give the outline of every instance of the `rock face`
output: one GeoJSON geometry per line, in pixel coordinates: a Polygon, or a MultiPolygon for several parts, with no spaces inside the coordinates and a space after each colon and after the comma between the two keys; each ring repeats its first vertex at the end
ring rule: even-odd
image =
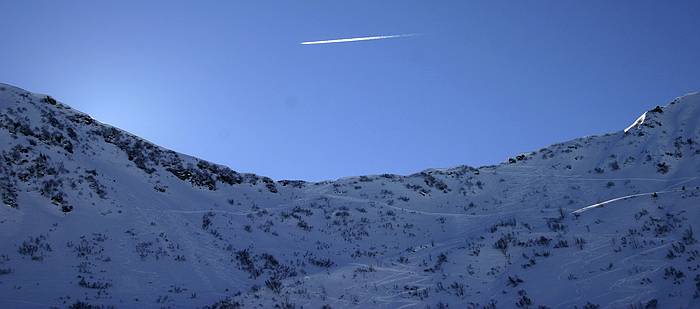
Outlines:
{"type": "Polygon", "coordinates": [[[0,83],[0,196],[5,206],[0,207],[0,308],[88,306],[143,307],[251,307],[312,308],[323,307],[510,308],[514,307],[587,308],[695,308],[700,307],[700,249],[695,232],[700,229],[700,94],[691,94],[649,111],[626,130],[600,136],[585,137],[518,155],[497,166],[433,169],[407,176],[389,174],[354,177],[317,183],[281,180],[235,172],[229,168],[171,151],[98,121],[51,98],[0,83]]]}

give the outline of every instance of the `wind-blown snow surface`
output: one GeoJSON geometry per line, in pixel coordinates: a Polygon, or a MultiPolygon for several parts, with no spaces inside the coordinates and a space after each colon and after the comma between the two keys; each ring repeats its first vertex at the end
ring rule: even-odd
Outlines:
{"type": "Polygon", "coordinates": [[[648,112],[644,118],[624,132],[577,139],[517,156],[500,165],[429,170],[409,176],[385,175],[352,177],[326,182],[277,181],[250,174],[240,174],[225,167],[163,149],[137,137],[101,123],[46,96],[0,84],[0,192],[5,206],[0,208],[0,308],[100,305],[122,307],[249,307],[316,308],[326,305],[331,307],[502,308],[522,307],[581,308],[688,308],[700,306],[700,252],[694,231],[700,230],[700,94],[691,94],[648,112]]]}

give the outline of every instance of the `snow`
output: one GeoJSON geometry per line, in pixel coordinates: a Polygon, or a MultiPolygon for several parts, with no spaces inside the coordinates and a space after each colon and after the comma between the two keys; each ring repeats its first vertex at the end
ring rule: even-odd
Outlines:
{"type": "Polygon", "coordinates": [[[700,249],[694,235],[700,225],[700,94],[689,94],[645,113],[626,130],[572,140],[522,154],[496,166],[429,169],[409,176],[385,175],[350,177],[322,183],[277,181],[261,176],[242,173],[153,145],[145,140],[99,122],[45,96],[0,83],[0,193],[5,207],[0,207],[0,308],[65,307],[84,304],[121,307],[278,307],[437,308],[444,304],[452,308],[513,307],[587,308],[651,307],[697,308],[700,279],[700,249]]]}
{"type": "Polygon", "coordinates": [[[640,126],[644,121],[646,117],[647,113],[645,112],[633,123],[631,125],[624,129],[625,134],[626,133],[633,128],[636,127],[640,126]]]}

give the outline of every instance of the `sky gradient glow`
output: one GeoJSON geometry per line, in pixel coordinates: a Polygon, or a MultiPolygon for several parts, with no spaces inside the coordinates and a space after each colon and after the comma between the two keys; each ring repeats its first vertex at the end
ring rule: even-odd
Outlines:
{"type": "Polygon", "coordinates": [[[408,174],[432,167],[495,164],[513,155],[577,137],[625,129],[643,111],[700,88],[700,1],[176,1],[0,1],[0,81],[37,92],[48,93],[99,120],[124,129],[170,149],[227,165],[235,170],[288,179],[318,180],[365,174],[390,173],[408,174]],[[332,44],[300,45],[305,41],[399,34],[420,33],[411,37],[332,44]]]}

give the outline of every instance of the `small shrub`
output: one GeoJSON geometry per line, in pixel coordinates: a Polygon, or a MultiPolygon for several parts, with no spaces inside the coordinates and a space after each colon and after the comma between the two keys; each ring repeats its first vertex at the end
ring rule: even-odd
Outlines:
{"type": "Polygon", "coordinates": [[[266,287],[272,291],[273,293],[278,294],[280,293],[282,288],[282,284],[279,280],[272,278],[271,278],[265,281],[265,283],[266,287]]]}

